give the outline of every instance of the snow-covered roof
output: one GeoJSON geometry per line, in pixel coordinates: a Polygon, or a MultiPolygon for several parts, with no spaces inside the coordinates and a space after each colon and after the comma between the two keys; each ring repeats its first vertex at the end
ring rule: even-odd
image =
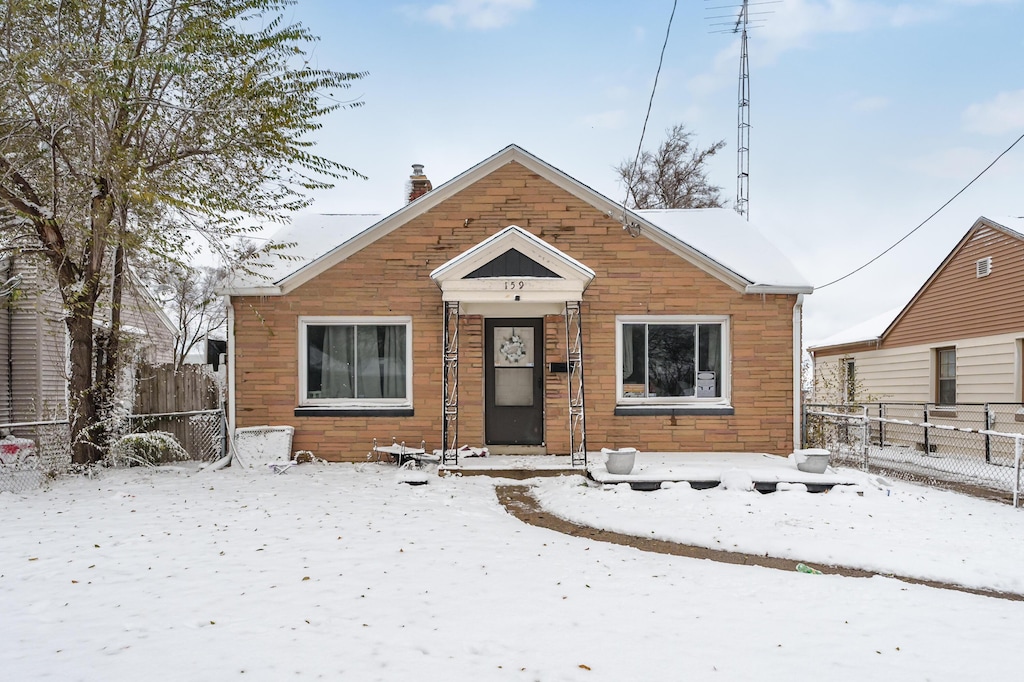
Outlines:
{"type": "Polygon", "coordinates": [[[235,290],[275,285],[285,278],[296,273],[306,266],[346,243],[380,221],[383,216],[379,214],[320,214],[309,213],[297,215],[289,225],[285,226],[270,236],[270,241],[277,244],[290,244],[285,249],[262,252],[251,267],[255,274],[241,273],[230,281],[227,288],[235,290]]]}
{"type": "Polygon", "coordinates": [[[640,233],[740,290],[749,293],[809,293],[814,289],[770,242],[739,215],[728,209],[709,209],[632,212],[516,145],[509,146],[386,217],[376,215],[318,216],[311,225],[308,220],[298,220],[289,228],[274,236],[274,241],[294,241],[297,245],[285,253],[301,256],[299,260],[285,260],[273,255],[261,270],[269,279],[242,277],[228,284],[223,291],[235,295],[280,295],[286,293],[420,215],[506,164],[515,162],[581,199],[606,215],[639,228],[640,233]]]}
{"type": "Polygon", "coordinates": [[[1007,229],[1014,231],[1024,240],[1024,216],[1015,217],[1013,216],[999,216],[993,217],[983,216],[978,220],[987,220],[990,222],[995,223],[1007,229]]]}
{"type": "Polygon", "coordinates": [[[886,311],[873,317],[818,341],[809,346],[811,350],[822,348],[862,342],[869,342],[878,340],[903,309],[903,305],[886,311]]]}
{"type": "Polygon", "coordinates": [[[745,219],[732,209],[720,208],[702,209],[666,209],[633,211],[638,215],[756,286],[807,288],[803,293],[810,293],[811,285],[770,241],[745,219]]]}

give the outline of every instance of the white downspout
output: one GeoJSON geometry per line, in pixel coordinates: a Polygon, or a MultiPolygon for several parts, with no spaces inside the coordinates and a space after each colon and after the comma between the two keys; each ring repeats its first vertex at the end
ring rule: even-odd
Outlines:
{"type": "Polygon", "coordinates": [[[793,443],[794,450],[801,448],[801,431],[800,433],[802,400],[801,368],[802,362],[802,309],[804,294],[798,294],[793,309],[793,443]]]}
{"type": "Polygon", "coordinates": [[[229,440],[233,436],[236,425],[236,392],[235,379],[236,379],[234,311],[230,296],[225,296],[227,309],[227,389],[228,393],[227,418],[229,433],[229,440]]]}

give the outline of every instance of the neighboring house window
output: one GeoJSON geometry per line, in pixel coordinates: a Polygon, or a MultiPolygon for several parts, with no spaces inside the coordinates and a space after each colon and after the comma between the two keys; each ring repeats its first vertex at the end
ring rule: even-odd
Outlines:
{"type": "Polygon", "coordinates": [[[411,405],[411,320],[407,318],[304,318],[300,323],[300,404],[354,407],[382,405],[411,405]]]}
{"type": "Polygon", "coordinates": [[[937,367],[938,365],[937,379],[936,404],[941,405],[956,405],[956,348],[951,348],[936,349],[937,367]]]}
{"type": "Polygon", "coordinates": [[[851,358],[844,359],[845,365],[845,391],[847,403],[853,403],[857,402],[856,377],[856,373],[855,360],[851,358]]]}
{"type": "Polygon", "coordinates": [[[626,403],[654,403],[727,402],[729,389],[728,320],[723,317],[644,317],[618,317],[619,401],[626,403]]]}

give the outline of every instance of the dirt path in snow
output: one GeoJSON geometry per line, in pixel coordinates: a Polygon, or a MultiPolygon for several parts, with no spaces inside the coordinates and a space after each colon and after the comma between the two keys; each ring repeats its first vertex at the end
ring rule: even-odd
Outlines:
{"type": "MultiPolygon", "coordinates": [[[[528,524],[556,531],[567,535],[631,547],[644,551],[715,561],[732,564],[757,566],[793,572],[799,560],[780,558],[719,550],[630,535],[579,525],[544,511],[527,485],[500,485],[496,487],[497,497],[508,513],[528,524]]],[[[842,566],[814,564],[822,573],[854,577],[872,577],[877,575],[896,579],[908,583],[1015,601],[1024,601],[1024,595],[991,590],[971,588],[956,584],[925,580],[894,574],[883,574],[842,566]]]]}

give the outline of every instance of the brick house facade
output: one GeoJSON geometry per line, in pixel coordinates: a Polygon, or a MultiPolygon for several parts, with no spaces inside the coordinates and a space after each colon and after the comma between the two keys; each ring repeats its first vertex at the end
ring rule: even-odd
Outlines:
{"type": "Polygon", "coordinates": [[[238,281],[230,286],[229,380],[232,427],[287,424],[295,426],[294,446],[331,461],[364,461],[371,439],[397,439],[438,449],[442,442],[488,446],[494,452],[566,454],[575,449],[631,446],[647,451],[741,451],[783,454],[793,451],[796,429],[802,296],[812,290],[789,263],[732,210],[628,211],[518,147],[509,147],[381,220],[365,217],[366,228],[316,232],[333,239],[317,257],[263,281],[238,281]],[[455,339],[458,350],[446,361],[445,349],[455,339]],[[570,418],[582,410],[585,429],[570,418]]]}

